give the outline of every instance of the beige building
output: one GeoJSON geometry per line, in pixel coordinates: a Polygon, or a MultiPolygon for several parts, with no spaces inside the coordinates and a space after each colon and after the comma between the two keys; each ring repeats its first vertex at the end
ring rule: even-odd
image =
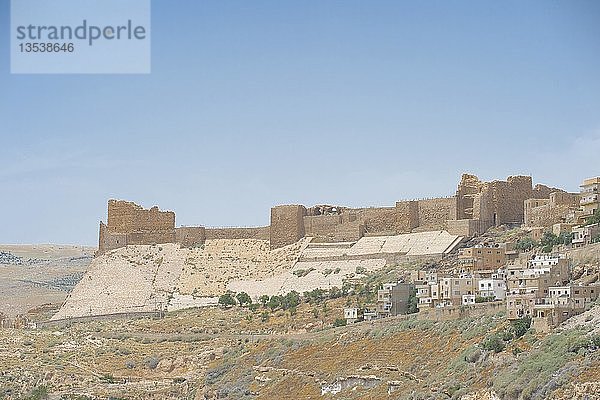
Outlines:
{"type": "Polygon", "coordinates": [[[470,270],[496,270],[506,264],[506,259],[505,248],[497,246],[477,246],[461,249],[459,252],[458,258],[461,265],[470,270]]]}
{"type": "Polygon", "coordinates": [[[572,242],[573,246],[580,246],[590,244],[597,239],[600,234],[600,228],[599,224],[591,224],[593,225],[580,226],[573,228],[573,238],[572,242]]]}
{"type": "Polygon", "coordinates": [[[469,277],[463,277],[459,278],[453,277],[440,278],[437,289],[434,284],[432,287],[432,301],[436,307],[452,306],[461,305],[463,295],[476,295],[478,287],[476,279],[469,277]]]}
{"type": "Polygon", "coordinates": [[[547,297],[540,299],[536,299],[533,309],[533,325],[536,330],[544,332],[558,325],[573,316],[584,312],[589,305],[597,299],[600,292],[600,286],[596,285],[590,285],[586,286],[580,285],[567,285],[565,286],[555,286],[549,287],[547,297]]]}
{"type": "Polygon", "coordinates": [[[594,214],[594,212],[600,208],[600,201],[599,197],[600,185],[600,177],[585,179],[580,186],[581,190],[580,195],[580,205],[581,213],[579,221],[580,223],[584,223],[588,218],[594,214]]]}
{"type": "Polygon", "coordinates": [[[510,265],[507,269],[507,313],[509,319],[515,319],[527,316],[534,317],[536,314],[536,306],[545,304],[545,300],[550,294],[550,288],[560,286],[565,284],[570,280],[568,260],[560,255],[538,255],[529,260],[526,266],[518,265],[510,265]]]}

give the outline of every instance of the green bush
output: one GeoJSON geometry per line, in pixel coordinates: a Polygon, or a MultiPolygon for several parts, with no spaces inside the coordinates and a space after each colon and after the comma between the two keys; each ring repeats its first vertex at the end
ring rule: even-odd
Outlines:
{"type": "Polygon", "coordinates": [[[346,326],[347,322],[346,319],[342,318],[338,318],[334,321],[333,326],[336,327],[346,326]]]}
{"type": "Polygon", "coordinates": [[[519,338],[526,334],[529,329],[531,325],[532,320],[530,316],[526,316],[520,319],[519,319],[512,322],[512,329],[516,338],[519,338]]]}
{"type": "MultiPolygon", "coordinates": [[[[590,225],[598,223],[600,223],[600,208],[596,210],[595,210],[594,214],[590,217],[587,220],[585,225],[590,225]]],[[[600,236],[599,234],[597,237],[600,236]]]]}
{"type": "Polygon", "coordinates": [[[277,295],[274,295],[273,297],[272,295],[267,304],[268,307],[273,311],[278,308],[281,307],[282,301],[282,297],[277,295]]]}
{"type": "Polygon", "coordinates": [[[43,386],[38,386],[31,391],[27,397],[25,397],[25,400],[43,400],[48,399],[48,390],[46,386],[42,385],[43,386]]]}
{"type": "Polygon", "coordinates": [[[533,239],[529,237],[526,237],[521,239],[516,243],[515,248],[520,251],[528,251],[532,249],[538,245],[533,239]]]}
{"type": "Polygon", "coordinates": [[[232,294],[228,292],[224,294],[219,297],[218,303],[223,306],[231,306],[236,305],[236,301],[232,294]]]}
{"type": "MultiPolygon", "coordinates": [[[[522,355],[513,367],[497,372],[492,385],[500,398],[531,399],[532,394],[544,387],[563,366],[577,357],[577,353],[582,347],[581,337],[585,337],[585,333],[579,329],[558,334],[552,334],[542,339],[538,348],[522,355]]],[[[512,350],[517,353],[521,350],[512,350]]],[[[588,339],[588,344],[593,340],[588,339]]]]}
{"type": "Polygon", "coordinates": [[[490,335],[485,338],[481,345],[484,350],[493,351],[496,353],[499,353],[503,351],[505,347],[505,343],[500,335],[496,333],[490,335]]]}
{"type": "Polygon", "coordinates": [[[259,301],[264,308],[268,302],[270,298],[269,296],[265,294],[259,297],[259,301]]]}
{"type": "Polygon", "coordinates": [[[236,295],[236,298],[241,307],[247,304],[251,304],[252,302],[252,300],[249,295],[245,292],[241,292],[236,295]]]}

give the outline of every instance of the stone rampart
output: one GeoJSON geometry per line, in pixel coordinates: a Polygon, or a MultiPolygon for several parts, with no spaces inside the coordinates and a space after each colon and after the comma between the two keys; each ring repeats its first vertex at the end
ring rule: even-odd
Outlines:
{"type": "Polygon", "coordinates": [[[237,227],[215,228],[206,228],[206,239],[210,240],[217,239],[247,239],[270,240],[270,226],[265,226],[263,227],[237,227]]]}

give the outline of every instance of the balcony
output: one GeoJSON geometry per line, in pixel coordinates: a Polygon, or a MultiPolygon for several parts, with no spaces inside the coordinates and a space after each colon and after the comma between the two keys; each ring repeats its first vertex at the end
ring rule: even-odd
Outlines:
{"type": "Polygon", "coordinates": [[[598,194],[587,194],[581,198],[580,201],[580,205],[585,205],[594,203],[598,202],[598,194]]]}

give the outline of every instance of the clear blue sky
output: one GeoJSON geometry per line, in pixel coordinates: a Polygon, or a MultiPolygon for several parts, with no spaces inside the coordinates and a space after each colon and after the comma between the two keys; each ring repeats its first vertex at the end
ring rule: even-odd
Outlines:
{"type": "Polygon", "coordinates": [[[270,206],[283,203],[328,203],[353,206],[392,205],[398,199],[453,194],[461,172],[468,171],[487,179],[502,179],[511,174],[531,174],[535,181],[575,191],[583,178],[600,174],[600,2],[596,1],[294,1],[241,1],[153,0],[151,75],[10,75],[9,70],[9,1],[0,0],[0,243],[57,243],[96,244],[99,219],[105,220],[107,198],[120,198],[176,211],[178,225],[235,226],[268,224],[270,206]]]}

